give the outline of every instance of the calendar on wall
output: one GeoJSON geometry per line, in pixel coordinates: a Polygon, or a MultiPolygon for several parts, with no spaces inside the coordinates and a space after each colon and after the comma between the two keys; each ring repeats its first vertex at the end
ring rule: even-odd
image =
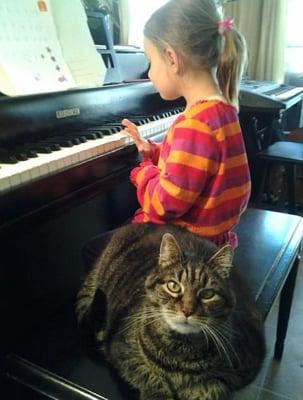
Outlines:
{"type": "Polygon", "coordinates": [[[0,92],[12,96],[57,91],[82,87],[92,87],[101,86],[104,80],[106,69],[102,59],[96,50],[87,25],[86,15],[80,0],[0,0],[0,92]]]}

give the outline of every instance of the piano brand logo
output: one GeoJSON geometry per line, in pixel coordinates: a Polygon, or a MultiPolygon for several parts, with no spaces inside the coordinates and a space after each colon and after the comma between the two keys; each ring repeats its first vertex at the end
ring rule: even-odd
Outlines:
{"type": "Polygon", "coordinates": [[[77,107],[75,108],[60,110],[56,111],[56,118],[59,119],[66,118],[74,116],[80,115],[80,109],[77,107]]]}

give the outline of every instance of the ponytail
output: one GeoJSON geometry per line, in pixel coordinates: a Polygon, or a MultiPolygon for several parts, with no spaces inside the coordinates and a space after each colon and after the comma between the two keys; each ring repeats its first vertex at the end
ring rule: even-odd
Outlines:
{"type": "Polygon", "coordinates": [[[239,86],[241,77],[247,62],[247,56],[246,43],[244,38],[235,28],[225,30],[224,34],[225,40],[224,46],[218,61],[217,68],[217,77],[220,88],[225,98],[239,110],[239,100],[238,102],[239,86]]]}

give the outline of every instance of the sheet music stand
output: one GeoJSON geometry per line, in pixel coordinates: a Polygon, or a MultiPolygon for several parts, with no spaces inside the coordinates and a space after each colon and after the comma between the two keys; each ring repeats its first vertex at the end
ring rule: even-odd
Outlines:
{"type": "Polygon", "coordinates": [[[108,21],[108,15],[107,15],[100,11],[95,11],[87,10],[86,12],[88,19],[88,25],[97,50],[101,55],[106,66],[107,70],[104,83],[107,84],[117,83],[121,83],[122,81],[121,75],[119,69],[116,55],[114,47],[112,34],[110,31],[108,21]]]}

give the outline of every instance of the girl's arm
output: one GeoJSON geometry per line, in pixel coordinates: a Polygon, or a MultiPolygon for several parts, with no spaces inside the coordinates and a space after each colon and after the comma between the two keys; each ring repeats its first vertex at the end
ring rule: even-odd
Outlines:
{"type": "Polygon", "coordinates": [[[150,162],[142,162],[139,167],[135,168],[131,174],[131,180],[137,188],[137,194],[138,200],[144,212],[149,215],[151,219],[166,220],[177,218],[181,216],[188,211],[201,193],[207,189],[207,183],[210,177],[217,173],[219,166],[220,151],[218,143],[211,130],[206,124],[200,123],[198,127],[190,121],[186,121],[186,124],[177,124],[174,130],[169,154],[164,166],[163,170],[161,170],[150,162]]]}

